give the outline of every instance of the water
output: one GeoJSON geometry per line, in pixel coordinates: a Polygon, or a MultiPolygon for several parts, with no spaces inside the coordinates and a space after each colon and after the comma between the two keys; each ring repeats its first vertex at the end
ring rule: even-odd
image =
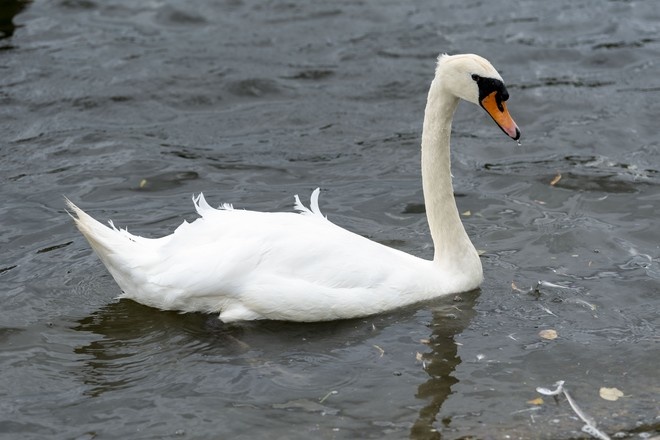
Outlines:
{"type": "Polygon", "coordinates": [[[53,2],[4,2],[0,7],[0,223],[0,274],[3,311],[0,318],[0,433],[3,438],[41,439],[262,438],[585,438],[566,400],[533,405],[537,389],[561,380],[579,405],[607,434],[642,439],[658,433],[658,298],[660,274],[658,95],[660,11],[653,1],[575,1],[317,2],[203,1],[191,3],[65,0],[53,2]],[[321,207],[332,221],[373,239],[424,257],[431,256],[419,176],[419,147],[423,106],[438,52],[477,52],[489,58],[504,76],[511,96],[508,107],[522,131],[522,146],[508,140],[481,110],[462,104],[454,122],[453,171],[460,212],[476,247],[482,251],[486,280],[481,290],[366,319],[306,325],[271,322],[224,326],[212,315],[163,313],[128,301],[115,301],[118,289],[63,210],[64,194],[96,216],[150,237],[168,233],[184,219],[193,220],[191,194],[203,191],[211,203],[233,202],[238,208],[290,210],[294,194],[309,195],[315,186],[322,186],[321,207]],[[625,395],[614,403],[599,398],[599,387],[618,387],[625,395]],[[556,329],[559,338],[549,341],[538,336],[541,329],[556,329]]]}

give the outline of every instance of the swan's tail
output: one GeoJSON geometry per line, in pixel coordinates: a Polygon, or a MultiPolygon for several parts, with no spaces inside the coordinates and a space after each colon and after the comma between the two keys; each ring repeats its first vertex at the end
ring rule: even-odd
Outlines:
{"type": "Polygon", "coordinates": [[[139,281],[135,279],[135,273],[131,269],[144,264],[152,255],[148,242],[152,240],[132,235],[126,229],[117,229],[110,220],[110,227],[102,224],[86,213],[69,200],[65,199],[68,207],[73,213],[69,212],[79,230],[84,236],[121,288],[126,292],[139,281]]]}

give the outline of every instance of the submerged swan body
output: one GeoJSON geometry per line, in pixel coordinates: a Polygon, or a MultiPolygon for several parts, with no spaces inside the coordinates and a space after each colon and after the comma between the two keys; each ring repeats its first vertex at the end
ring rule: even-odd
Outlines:
{"type": "Polygon", "coordinates": [[[504,105],[509,96],[500,76],[487,60],[475,55],[441,55],[429,90],[422,135],[422,177],[427,216],[435,251],[434,260],[424,260],[369,240],[333,224],[322,215],[318,207],[319,189],[313,191],[309,209],[296,197],[295,212],[268,213],[240,210],[224,205],[219,209],[212,209],[201,194],[193,200],[200,218],[191,223],[184,222],[172,235],[149,240],[100,223],[69,201],[76,224],[123,291],[122,297],[164,310],[218,313],[223,322],[265,319],[311,322],[359,317],[382,312],[439,296],[477,289],[483,278],[480,260],[461,223],[453,195],[451,179],[449,142],[453,115],[460,98],[484,108],[507,135],[518,140],[520,133],[504,105]]]}

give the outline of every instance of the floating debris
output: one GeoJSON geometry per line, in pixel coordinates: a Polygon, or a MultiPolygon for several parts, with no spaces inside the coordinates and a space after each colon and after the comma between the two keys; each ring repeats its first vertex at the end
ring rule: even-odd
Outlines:
{"type": "Polygon", "coordinates": [[[334,395],[338,394],[338,391],[334,390],[333,390],[329,392],[323,397],[319,400],[319,403],[322,403],[332,395],[334,395]]]}
{"type": "Polygon", "coordinates": [[[581,410],[564,387],[565,381],[559,381],[555,383],[556,389],[552,390],[537,386],[536,391],[541,394],[548,396],[556,396],[561,393],[563,393],[575,413],[585,424],[582,428],[582,431],[600,440],[612,440],[608,435],[597,429],[595,420],[581,410]]]}
{"type": "Polygon", "coordinates": [[[599,393],[600,397],[606,400],[611,401],[615,401],[624,396],[624,393],[618,389],[617,388],[613,388],[601,387],[599,391],[599,393]]]}
{"type": "Polygon", "coordinates": [[[417,352],[415,357],[417,362],[421,362],[422,366],[423,369],[426,370],[428,365],[426,360],[423,358],[423,354],[419,352],[417,352]]]}
{"type": "Polygon", "coordinates": [[[561,285],[542,280],[537,281],[537,288],[540,287],[546,287],[563,289],[574,290],[578,290],[577,288],[561,285]]]}
{"type": "Polygon", "coordinates": [[[36,253],[38,254],[50,252],[54,250],[57,250],[65,247],[68,246],[73,243],[72,241],[68,241],[68,242],[51,246],[37,250],[36,253]]]}
{"type": "Polygon", "coordinates": [[[550,340],[554,340],[558,337],[558,333],[553,329],[544,329],[539,332],[539,336],[544,339],[550,340]]]}
{"type": "Polygon", "coordinates": [[[566,298],[564,301],[568,303],[574,303],[582,305],[588,308],[592,311],[596,311],[596,306],[584,300],[577,298],[566,298]]]}
{"type": "Polygon", "coordinates": [[[562,176],[560,173],[556,173],[558,174],[550,181],[550,185],[553,186],[554,186],[561,180],[562,176]]]}
{"type": "Polygon", "coordinates": [[[527,404],[536,405],[542,405],[544,402],[542,398],[540,397],[527,401],[527,404]]]}
{"type": "Polygon", "coordinates": [[[553,316],[557,317],[557,315],[551,311],[551,310],[546,307],[542,305],[539,305],[540,308],[548,314],[553,316]]]}
{"type": "MultiPolygon", "coordinates": [[[[536,407],[532,407],[519,410],[511,412],[511,414],[516,414],[528,412],[538,411],[542,409],[540,406],[534,406],[536,407]]],[[[533,415],[532,418],[533,420],[533,415]]]]}
{"type": "Polygon", "coordinates": [[[377,349],[380,353],[380,356],[378,357],[383,357],[384,353],[385,353],[384,349],[383,349],[379,346],[374,344],[373,347],[377,349]]]}
{"type": "MultiPolygon", "coordinates": [[[[318,403],[308,399],[297,399],[282,403],[276,403],[271,406],[275,409],[292,410],[301,410],[307,412],[317,412],[323,415],[335,415],[339,413],[339,410],[322,405],[323,400],[318,403]]],[[[329,395],[338,392],[334,391],[327,394],[329,395]]]]}
{"type": "Polygon", "coordinates": [[[542,292],[542,288],[559,289],[571,291],[578,293],[582,290],[580,287],[576,287],[553,283],[548,281],[539,280],[532,286],[526,290],[518,287],[515,282],[512,282],[511,285],[512,290],[518,292],[523,293],[527,293],[531,295],[537,296],[541,296],[542,292]]]}

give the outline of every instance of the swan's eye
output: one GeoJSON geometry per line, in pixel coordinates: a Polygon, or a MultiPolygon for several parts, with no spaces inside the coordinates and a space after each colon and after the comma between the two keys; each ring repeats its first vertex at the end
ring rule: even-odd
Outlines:
{"type": "Polygon", "coordinates": [[[472,74],[471,77],[474,81],[479,81],[480,77],[480,76],[476,74],[472,74]]]}

